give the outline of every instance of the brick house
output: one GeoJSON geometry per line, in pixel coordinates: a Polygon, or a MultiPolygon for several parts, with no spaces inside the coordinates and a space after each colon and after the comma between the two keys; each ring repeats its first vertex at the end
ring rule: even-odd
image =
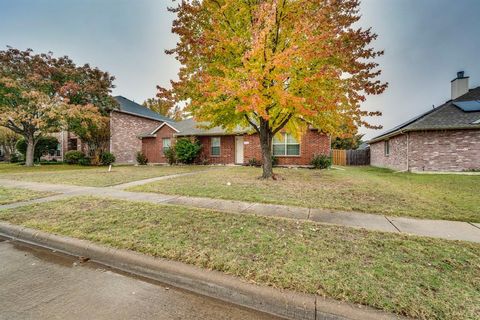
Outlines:
{"type": "Polygon", "coordinates": [[[469,90],[468,79],[463,72],[458,72],[457,77],[451,81],[451,100],[440,106],[426,112],[370,140],[371,158],[371,165],[402,171],[462,171],[474,169],[480,169],[480,87],[469,90]]]}
{"type": "MultiPolygon", "coordinates": [[[[174,144],[176,139],[183,137],[195,137],[203,145],[199,159],[210,164],[246,164],[250,159],[262,160],[259,138],[258,134],[251,134],[248,129],[238,128],[231,132],[227,132],[219,127],[203,130],[202,125],[191,119],[178,122],[164,122],[153,130],[140,135],[142,143],[142,151],[151,163],[168,163],[163,151],[174,144]]],[[[283,137],[275,138],[273,142],[273,154],[278,160],[278,165],[293,166],[308,166],[315,154],[321,154],[330,155],[330,136],[313,129],[309,129],[298,142],[293,136],[282,132],[283,137]]]]}
{"type": "MultiPolygon", "coordinates": [[[[157,113],[122,96],[114,97],[118,104],[118,108],[114,110],[110,113],[110,138],[108,142],[108,150],[116,156],[116,162],[122,164],[132,164],[136,163],[136,153],[142,149],[142,141],[137,137],[147,130],[153,130],[166,121],[174,121],[157,113]]],[[[72,150],[79,150],[85,152],[87,151],[87,147],[73,132],[64,131],[51,134],[58,139],[59,143],[57,150],[54,150],[49,154],[43,157],[48,160],[54,159],[62,161],[65,153],[72,150]]]]}

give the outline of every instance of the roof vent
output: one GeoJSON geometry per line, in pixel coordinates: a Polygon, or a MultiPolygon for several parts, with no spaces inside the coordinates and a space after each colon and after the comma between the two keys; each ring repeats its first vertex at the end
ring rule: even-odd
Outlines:
{"type": "Polygon", "coordinates": [[[480,119],[477,120],[471,123],[472,124],[480,124],[480,119]]]}

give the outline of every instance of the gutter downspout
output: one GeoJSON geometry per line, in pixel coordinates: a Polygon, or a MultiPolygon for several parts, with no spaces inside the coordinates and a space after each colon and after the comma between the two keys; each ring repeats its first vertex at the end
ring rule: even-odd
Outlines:
{"type": "Polygon", "coordinates": [[[407,169],[406,169],[408,173],[410,171],[409,166],[409,132],[407,132],[407,169]]]}

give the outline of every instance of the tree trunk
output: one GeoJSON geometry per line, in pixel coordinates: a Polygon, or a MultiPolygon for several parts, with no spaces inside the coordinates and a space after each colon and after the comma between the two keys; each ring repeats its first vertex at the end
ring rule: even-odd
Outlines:
{"type": "Polygon", "coordinates": [[[25,158],[25,166],[30,167],[34,165],[34,157],[35,141],[34,137],[28,137],[26,138],[27,146],[25,158]]]}
{"type": "Polygon", "coordinates": [[[268,179],[273,178],[272,152],[272,133],[270,127],[269,129],[268,121],[261,120],[259,131],[260,138],[260,142],[262,153],[263,162],[262,167],[263,171],[262,176],[263,179],[268,179]]]}

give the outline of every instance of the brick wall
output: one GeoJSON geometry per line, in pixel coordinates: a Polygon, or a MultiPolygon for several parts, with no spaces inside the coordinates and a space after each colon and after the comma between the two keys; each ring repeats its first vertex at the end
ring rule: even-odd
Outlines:
{"type": "MultiPolygon", "coordinates": [[[[330,155],[330,139],[328,135],[321,133],[316,130],[308,130],[302,137],[300,144],[300,156],[277,156],[279,166],[280,165],[292,166],[301,165],[309,165],[314,155],[319,154],[330,155]]],[[[244,162],[248,163],[249,160],[254,158],[261,161],[262,159],[262,155],[258,133],[253,135],[245,135],[244,141],[248,143],[244,145],[244,162]]]]}
{"type": "Polygon", "coordinates": [[[409,153],[410,162],[409,166],[412,171],[461,171],[469,169],[480,169],[480,130],[450,130],[448,131],[411,132],[409,138],[410,142],[409,144],[410,148],[409,153]]]}
{"type": "MultiPolygon", "coordinates": [[[[279,165],[309,165],[312,159],[315,154],[324,154],[328,155],[330,152],[330,140],[328,136],[317,131],[313,130],[309,130],[302,138],[300,148],[300,156],[290,156],[278,157],[278,161],[279,165]]],[[[220,136],[220,156],[215,156],[211,155],[211,136],[201,136],[197,137],[202,146],[202,149],[199,156],[199,160],[205,160],[210,164],[235,164],[235,135],[229,135],[227,136],[220,136]]],[[[167,161],[162,152],[162,139],[165,137],[171,137],[173,146],[175,140],[173,137],[174,131],[170,128],[164,125],[157,133],[157,138],[144,138],[142,144],[142,151],[147,157],[151,163],[166,163],[167,161]]],[[[247,164],[249,159],[256,158],[258,161],[262,159],[258,134],[253,135],[244,135],[244,163],[247,164]]]]}
{"type": "Polygon", "coordinates": [[[388,168],[396,170],[407,170],[407,138],[406,134],[393,137],[389,139],[390,149],[389,155],[385,155],[385,142],[381,141],[374,143],[370,144],[371,158],[371,165],[374,166],[388,168]]]}
{"type": "MultiPolygon", "coordinates": [[[[408,151],[408,168],[412,171],[460,171],[480,168],[480,130],[448,130],[446,131],[435,131],[413,132],[408,133],[409,148],[408,151]]],[[[403,170],[407,169],[407,134],[403,134],[390,139],[390,154],[388,157],[384,155],[384,141],[371,144],[371,164],[374,166],[391,168],[397,170],[403,170]]]]}
{"type": "Polygon", "coordinates": [[[210,164],[231,164],[235,163],[235,136],[230,135],[228,136],[220,136],[220,156],[215,156],[211,155],[211,136],[202,136],[198,137],[198,139],[202,145],[202,149],[200,155],[200,159],[204,159],[210,164]]]}
{"type": "Polygon", "coordinates": [[[140,134],[150,131],[152,131],[161,124],[161,122],[114,111],[111,114],[110,123],[111,127],[110,150],[115,156],[117,163],[136,163],[136,153],[142,149],[142,143],[138,136],[140,134]]]}
{"type": "Polygon", "coordinates": [[[163,153],[163,138],[171,138],[171,145],[173,146],[175,142],[175,138],[172,136],[175,132],[170,126],[164,125],[161,129],[157,131],[156,136],[157,137],[145,138],[142,139],[142,151],[146,156],[150,163],[169,163],[163,153]]]}

